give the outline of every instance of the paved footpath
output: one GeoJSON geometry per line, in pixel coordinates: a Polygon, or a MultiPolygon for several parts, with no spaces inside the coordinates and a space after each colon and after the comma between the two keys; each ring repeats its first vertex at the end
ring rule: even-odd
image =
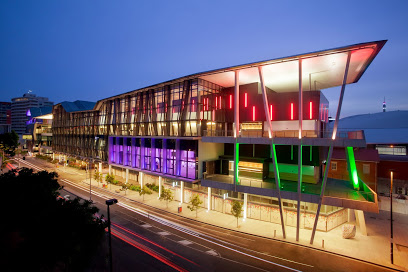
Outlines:
{"type": "MultiPolygon", "coordinates": [[[[343,239],[340,226],[328,232],[317,231],[316,233],[314,245],[310,245],[311,230],[303,229],[300,230],[300,241],[296,243],[296,227],[286,226],[287,237],[286,241],[316,248],[391,267],[408,271],[408,215],[394,213],[394,248],[394,266],[390,261],[390,227],[389,212],[380,211],[380,214],[370,213],[365,213],[368,236],[362,235],[357,226],[357,233],[354,239],[343,239]],[[324,248],[321,246],[324,239],[324,248]]],[[[196,218],[196,213],[189,210],[186,203],[182,203],[182,216],[230,229],[266,237],[273,238],[275,229],[277,234],[276,239],[282,240],[281,225],[247,218],[244,222],[241,218],[238,229],[236,225],[236,218],[231,215],[226,214],[215,211],[208,211],[203,208],[198,211],[198,218],[196,218]]],[[[62,167],[56,168],[51,164],[35,158],[29,158],[28,161],[50,169],[52,168],[57,170],[57,172],[65,176],[69,176],[69,180],[89,185],[89,174],[87,177],[84,170],[80,170],[68,167],[62,167]]],[[[177,209],[180,205],[180,201],[172,201],[166,208],[166,202],[158,200],[158,193],[155,192],[151,195],[145,195],[143,203],[177,214],[177,209]]],[[[139,202],[143,202],[143,198],[136,192],[127,190],[126,197],[139,202]]],[[[105,190],[125,196],[124,192],[120,191],[121,186],[109,185],[105,190]]],[[[93,180],[90,186],[102,188],[101,184],[93,180]]],[[[123,182],[123,180],[119,175],[116,179],[123,182]]]]}

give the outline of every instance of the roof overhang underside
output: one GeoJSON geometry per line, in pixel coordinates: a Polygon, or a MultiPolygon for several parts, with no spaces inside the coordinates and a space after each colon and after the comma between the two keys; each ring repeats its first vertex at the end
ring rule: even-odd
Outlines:
{"type": "Polygon", "coordinates": [[[242,85],[256,82],[260,82],[258,67],[262,67],[266,87],[276,92],[290,92],[299,90],[299,60],[302,59],[302,80],[303,90],[320,90],[342,85],[349,51],[351,53],[350,64],[347,79],[347,84],[353,83],[357,82],[372,61],[384,45],[386,41],[373,42],[360,44],[317,52],[294,56],[227,68],[198,74],[199,78],[209,81],[224,87],[231,87],[235,85],[235,71],[239,70],[239,84],[242,85]]]}

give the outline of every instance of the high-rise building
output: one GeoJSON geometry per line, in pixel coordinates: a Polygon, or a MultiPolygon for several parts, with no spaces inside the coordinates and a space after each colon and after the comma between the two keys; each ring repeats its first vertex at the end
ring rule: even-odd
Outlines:
{"type": "Polygon", "coordinates": [[[50,101],[45,97],[38,97],[32,93],[26,93],[21,97],[13,98],[11,105],[11,129],[15,131],[20,136],[26,132],[26,123],[30,118],[28,110],[33,107],[37,107],[52,106],[54,103],[50,101]]]}
{"type": "Polygon", "coordinates": [[[10,132],[11,130],[11,103],[9,102],[0,102],[0,134],[10,132]]]}
{"type": "MultiPolygon", "coordinates": [[[[316,230],[329,231],[348,221],[348,213],[356,209],[359,219],[364,220],[364,211],[378,212],[377,194],[359,177],[354,152],[356,148],[366,146],[364,131],[337,130],[346,84],[357,83],[387,41],[376,41],[219,69],[193,74],[100,100],[91,110],[77,109],[66,103],[57,104],[53,108],[53,150],[68,155],[109,164],[109,172],[123,177],[126,183],[140,184],[155,183],[174,192],[175,199],[181,203],[188,202],[191,195],[199,193],[205,200],[203,204],[206,209],[229,214],[232,200],[243,202],[243,217],[282,224],[282,233],[285,238],[285,225],[296,227],[296,240],[299,240],[299,228],[312,229],[311,243],[316,230]],[[328,167],[331,163],[334,147],[343,149],[349,170],[346,175],[333,178],[328,177],[328,167]],[[339,87],[339,100],[333,128],[329,128],[329,104],[321,90],[334,91],[333,87],[339,87]]],[[[366,225],[359,221],[361,230],[366,225]]]]}

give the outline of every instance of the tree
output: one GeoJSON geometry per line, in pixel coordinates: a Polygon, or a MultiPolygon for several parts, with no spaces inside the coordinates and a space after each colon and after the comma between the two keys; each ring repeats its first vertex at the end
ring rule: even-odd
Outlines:
{"type": "MultiPolygon", "coordinates": [[[[110,174],[107,174],[105,177],[105,181],[109,184],[111,184],[112,184],[115,179],[115,176],[110,174]]],[[[111,185],[110,185],[110,189],[111,189],[111,185]]]]}
{"type": "Polygon", "coordinates": [[[145,185],[144,184],[143,189],[142,187],[139,191],[139,195],[142,196],[143,196],[143,202],[144,200],[144,195],[146,194],[151,195],[152,193],[152,191],[145,185]]]}
{"type": "Polygon", "coordinates": [[[162,192],[159,198],[159,200],[163,200],[167,202],[166,203],[167,209],[168,207],[168,203],[174,199],[174,197],[173,192],[169,189],[167,189],[162,186],[162,192]]]}
{"type": "Polygon", "coordinates": [[[65,200],[58,198],[61,187],[57,179],[58,175],[54,172],[50,173],[45,171],[34,173],[32,169],[23,168],[18,172],[14,170],[0,176],[0,186],[4,192],[12,192],[18,190],[17,194],[7,193],[2,196],[2,201],[8,208],[2,210],[2,222],[0,226],[0,262],[3,267],[13,267],[13,271],[85,271],[88,266],[89,262],[105,237],[105,229],[107,225],[102,219],[94,216],[98,209],[89,201],[77,199],[71,200],[65,200]],[[20,258],[24,258],[23,263],[20,258]]]}
{"type": "Polygon", "coordinates": [[[186,207],[188,208],[192,211],[196,211],[196,219],[198,216],[198,212],[199,206],[204,202],[200,199],[199,194],[195,194],[190,197],[189,205],[186,207]]]}
{"type": "Polygon", "coordinates": [[[237,228],[239,227],[238,224],[238,220],[241,216],[242,218],[243,204],[243,203],[239,201],[233,201],[231,207],[231,212],[234,217],[236,217],[237,221],[237,228]]]}
{"type": "Polygon", "coordinates": [[[15,154],[15,150],[18,148],[19,144],[19,137],[17,133],[13,130],[9,133],[0,134],[0,149],[5,153],[10,156],[14,156],[15,154]]]}
{"type": "Polygon", "coordinates": [[[103,174],[98,171],[95,171],[94,175],[94,179],[98,182],[102,182],[103,176],[103,174]]]}

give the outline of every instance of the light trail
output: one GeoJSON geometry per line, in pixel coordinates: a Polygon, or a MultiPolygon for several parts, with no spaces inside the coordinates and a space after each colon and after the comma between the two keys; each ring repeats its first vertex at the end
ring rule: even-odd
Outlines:
{"type": "Polygon", "coordinates": [[[141,244],[126,236],[125,236],[119,232],[112,230],[112,235],[125,242],[142,251],[162,262],[178,271],[183,272],[188,272],[185,269],[172,262],[165,257],[153,250],[141,244]]]}

